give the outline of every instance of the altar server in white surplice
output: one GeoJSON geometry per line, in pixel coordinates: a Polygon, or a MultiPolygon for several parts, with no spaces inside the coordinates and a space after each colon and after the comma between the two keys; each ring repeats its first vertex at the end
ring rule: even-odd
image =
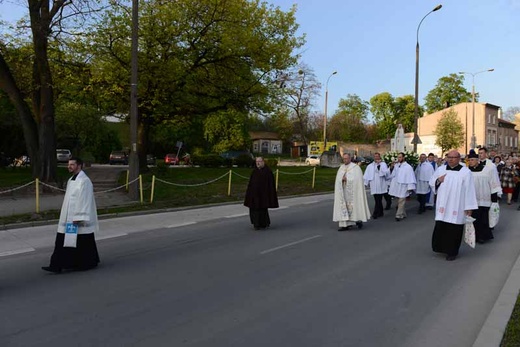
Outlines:
{"type": "Polygon", "coordinates": [[[417,182],[416,193],[419,204],[419,208],[418,213],[421,214],[426,211],[426,204],[428,196],[431,190],[429,184],[430,179],[434,173],[434,169],[430,163],[427,159],[426,154],[421,154],[419,159],[419,163],[415,170],[415,173],[417,182]]]}
{"type": "MultiPolygon", "coordinates": [[[[435,202],[435,195],[434,193],[430,191],[427,195],[426,209],[431,210],[432,210],[435,202]]],[[[438,167],[436,161],[435,155],[433,153],[429,153],[428,156],[428,162],[432,165],[433,171],[434,173],[437,168],[438,167]]]]}
{"type": "Polygon", "coordinates": [[[448,261],[455,260],[458,254],[463,234],[466,215],[471,215],[473,210],[478,209],[475,187],[472,173],[468,168],[460,164],[460,153],[454,150],[448,153],[447,158],[447,165],[443,165],[438,168],[430,180],[430,185],[433,191],[437,194],[436,203],[436,213],[435,218],[436,222],[432,238],[432,248],[434,252],[445,253],[448,261]]]}
{"type": "Polygon", "coordinates": [[[389,195],[396,197],[398,200],[398,205],[396,215],[395,217],[396,221],[400,221],[406,217],[405,205],[406,199],[416,188],[416,180],[413,168],[405,160],[405,156],[402,152],[398,154],[397,162],[393,166],[392,172],[389,176],[391,180],[389,191],[389,195]]]}
{"type": "Polygon", "coordinates": [[[96,267],[100,261],[94,235],[99,229],[96,206],[94,195],[92,182],[82,169],[83,163],[81,159],[73,157],[68,162],[68,170],[73,176],[68,180],[64,199],[61,210],[57,233],[55,243],[55,248],[50,261],[50,265],[42,267],[43,270],[58,273],[64,269],[77,270],[86,270],[96,267]]]}
{"type": "Polygon", "coordinates": [[[356,164],[351,162],[351,157],[348,153],[344,153],[343,158],[343,163],[338,170],[335,182],[333,221],[339,222],[339,227],[338,231],[342,231],[349,230],[352,226],[357,225],[360,230],[364,224],[370,217],[370,213],[367,200],[363,178],[363,173],[360,167],[356,164]]]}
{"type": "Polygon", "coordinates": [[[375,152],[374,155],[374,161],[367,166],[363,177],[365,185],[370,187],[370,191],[373,196],[375,201],[375,205],[374,210],[372,214],[372,218],[376,219],[384,215],[383,210],[383,202],[382,204],[383,197],[388,191],[388,183],[386,178],[389,173],[388,166],[381,159],[380,153],[375,152]]]}

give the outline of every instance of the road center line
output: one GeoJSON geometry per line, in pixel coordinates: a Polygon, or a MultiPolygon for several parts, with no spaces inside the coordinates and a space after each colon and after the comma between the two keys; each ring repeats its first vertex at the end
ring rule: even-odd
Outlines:
{"type": "Polygon", "coordinates": [[[285,248],[314,239],[322,237],[322,235],[317,235],[297,241],[293,242],[283,245],[260,252],[261,256],[262,255],[269,253],[285,248]]]}
{"type": "Polygon", "coordinates": [[[196,224],[196,222],[184,222],[186,223],[173,224],[166,227],[169,228],[173,228],[185,226],[190,225],[196,224]]]}
{"type": "Polygon", "coordinates": [[[100,236],[96,236],[95,239],[97,240],[101,240],[115,238],[129,235],[126,233],[120,233],[118,234],[108,235],[100,236]]]}
{"type": "Polygon", "coordinates": [[[310,201],[302,203],[304,204],[304,205],[317,203],[320,201],[317,200],[313,200],[315,201],[310,201]]]}
{"type": "Polygon", "coordinates": [[[247,213],[240,213],[242,214],[237,214],[226,216],[224,217],[227,218],[232,218],[246,216],[249,214],[247,213]]]}
{"type": "Polygon", "coordinates": [[[8,256],[18,254],[32,252],[36,250],[33,248],[23,248],[25,249],[14,250],[12,251],[0,252],[0,257],[8,256]]]}

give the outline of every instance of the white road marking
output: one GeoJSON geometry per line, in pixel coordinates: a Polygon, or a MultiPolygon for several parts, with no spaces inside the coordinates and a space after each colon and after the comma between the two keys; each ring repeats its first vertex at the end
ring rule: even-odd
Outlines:
{"type": "Polygon", "coordinates": [[[97,236],[95,237],[96,241],[99,240],[109,239],[123,236],[127,236],[129,234],[125,233],[118,233],[120,234],[107,235],[101,236],[97,236]]]}
{"type": "Polygon", "coordinates": [[[238,214],[226,216],[223,218],[232,218],[246,216],[249,214],[247,213],[240,213],[242,214],[238,214]]]}
{"type": "Polygon", "coordinates": [[[261,254],[265,254],[279,250],[285,248],[314,239],[322,237],[322,235],[317,235],[297,241],[293,242],[280,246],[266,250],[265,250],[259,253],[261,254]]]}
{"type": "Polygon", "coordinates": [[[196,222],[183,222],[185,223],[173,224],[166,227],[169,228],[173,228],[185,226],[190,225],[196,224],[196,222]]]}
{"type": "Polygon", "coordinates": [[[302,203],[305,204],[303,205],[310,204],[319,203],[321,201],[315,200],[314,201],[310,201],[302,203]]]}
{"type": "Polygon", "coordinates": [[[24,249],[9,251],[4,252],[0,252],[0,257],[8,256],[18,254],[32,252],[36,250],[33,248],[24,248],[24,249]]]}

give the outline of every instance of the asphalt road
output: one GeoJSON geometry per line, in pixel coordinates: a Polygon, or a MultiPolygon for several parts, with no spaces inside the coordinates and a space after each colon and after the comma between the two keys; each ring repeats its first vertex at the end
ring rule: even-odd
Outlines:
{"type": "MultiPolygon", "coordinates": [[[[449,346],[460,347],[472,345],[495,302],[519,254],[520,244],[518,223],[520,214],[515,207],[502,205],[501,220],[495,232],[495,240],[474,250],[463,244],[457,261],[447,262],[442,255],[432,253],[430,244],[434,221],[432,210],[420,216],[415,213],[416,202],[409,202],[408,219],[396,223],[392,214],[367,223],[362,230],[336,232],[337,225],[331,221],[332,199],[309,199],[302,203],[271,211],[272,228],[264,232],[253,232],[244,208],[236,205],[234,213],[204,221],[164,220],[164,227],[98,241],[102,264],[96,270],[55,275],[42,272],[39,267],[47,264],[52,248],[39,248],[32,252],[0,258],[0,346],[248,346],[372,346],[449,346]]],[[[137,220],[145,226],[150,217],[142,216],[133,220],[132,227],[138,229],[137,220]]]]}

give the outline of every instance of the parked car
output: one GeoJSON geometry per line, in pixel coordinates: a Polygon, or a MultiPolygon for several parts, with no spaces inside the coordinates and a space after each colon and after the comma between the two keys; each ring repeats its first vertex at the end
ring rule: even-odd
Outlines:
{"type": "Polygon", "coordinates": [[[246,150],[231,150],[222,153],[219,155],[223,158],[228,162],[228,164],[241,166],[248,167],[254,167],[255,163],[255,159],[254,155],[250,152],[246,150]]]}
{"type": "Polygon", "coordinates": [[[164,159],[164,163],[167,165],[178,165],[179,163],[179,159],[176,154],[173,153],[169,153],[168,155],[167,153],[164,159]]]}
{"type": "Polygon", "coordinates": [[[127,152],[119,150],[120,151],[112,151],[110,155],[109,162],[110,165],[119,164],[129,165],[128,164],[128,156],[127,152]]]}
{"type": "Polygon", "coordinates": [[[70,150],[66,149],[58,149],[56,150],[57,162],[60,163],[67,163],[70,159],[72,156],[72,154],[70,150]]]}
{"type": "Polygon", "coordinates": [[[308,156],[305,160],[305,164],[308,165],[315,166],[320,165],[320,157],[317,155],[310,155],[312,156],[308,156]]]}
{"type": "Polygon", "coordinates": [[[147,165],[156,165],[156,157],[151,154],[147,154],[146,159],[147,165]]]}

